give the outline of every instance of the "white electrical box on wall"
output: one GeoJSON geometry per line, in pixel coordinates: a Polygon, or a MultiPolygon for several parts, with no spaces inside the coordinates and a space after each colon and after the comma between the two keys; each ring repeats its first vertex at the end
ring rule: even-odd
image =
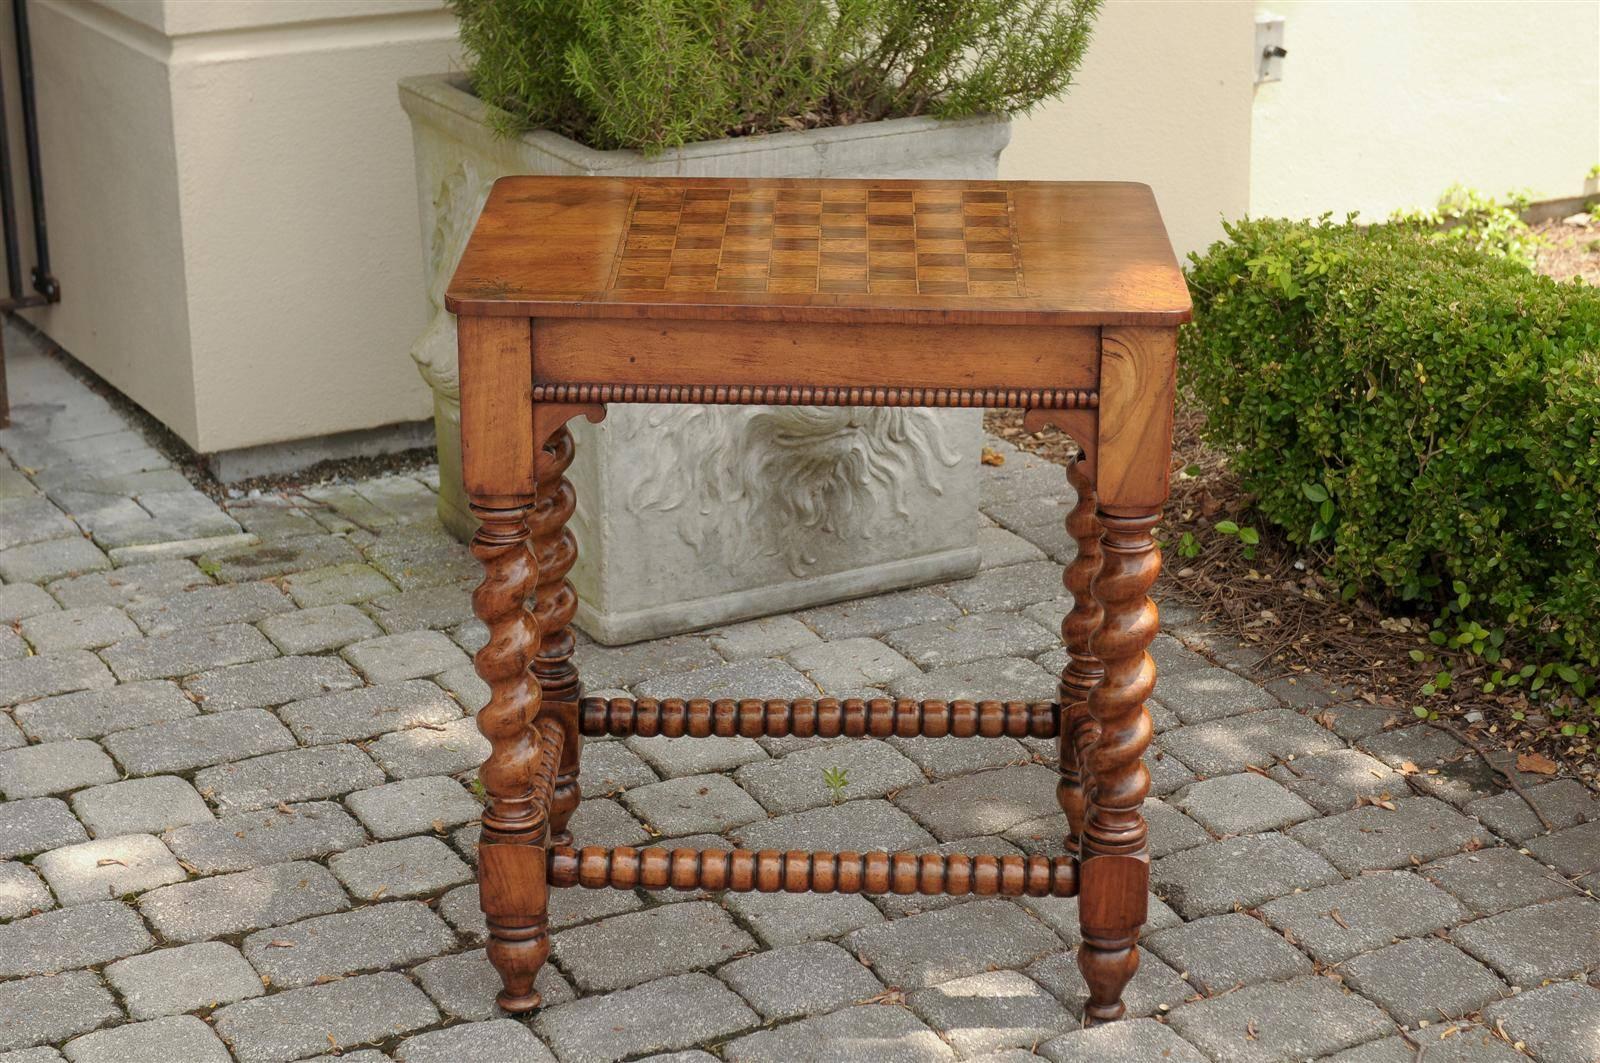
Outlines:
{"type": "Polygon", "coordinates": [[[1263,12],[1255,16],[1256,83],[1282,80],[1283,61],[1288,52],[1284,46],[1285,16],[1263,12]]]}

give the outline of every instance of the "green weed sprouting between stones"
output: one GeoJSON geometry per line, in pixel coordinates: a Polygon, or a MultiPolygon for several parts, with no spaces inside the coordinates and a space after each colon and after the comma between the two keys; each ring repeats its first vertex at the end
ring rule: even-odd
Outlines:
{"type": "Polygon", "coordinates": [[[843,794],[849,783],[848,776],[848,769],[836,766],[822,771],[824,785],[828,788],[832,805],[839,805],[843,800],[843,794]]]}
{"type": "MultiPolygon", "coordinates": [[[[1192,259],[1188,272],[1196,319],[1181,335],[1180,365],[1185,384],[1207,412],[1207,437],[1226,450],[1259,515],[1320,564],[1347,597],[1362,593],[1433,616],[1433,653],[1417,652],[1431,667],[1436,654],[1480,659],[1473,681],[1487,692],[1519,688],[1545,698],[1560,686],[1597,707],[1595,673],[1600,667],[1600,289],[1534,275],[1505,247],[1488,254],[1475,239],[1442,239],[1412,223],[1363,226],[1321,221],[1251,220],[1225,226],[1228,237],[1192,259]]],[[[1586,735],[1591,725],[1552,705],[1567,734],[1586,735]]],[[[1420,692],[1435,695],[1450,688],[1452,672],[1444,666],[1420,692]]]]}
{"type": "Polygon", "coordinates": [[[941,118],[1020,113],[1066,91],[1087,47],[1098,0],[572,0],[449,0],[457,16],[475,93],[498,108],[491,121],[503,135],[545,127],[601,149],[636,148],[652,153],[691,142],[740,135],[928,114],[941,118]]]}

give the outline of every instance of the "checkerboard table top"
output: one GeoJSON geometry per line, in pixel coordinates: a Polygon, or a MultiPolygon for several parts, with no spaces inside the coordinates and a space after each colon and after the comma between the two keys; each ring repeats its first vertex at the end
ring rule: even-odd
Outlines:
{"type": "Polygon", "coordinates": [[[496,182],[447,293],[447,307],[457,314],[565,317],[646,317],[791,321],[1172,326],[1188,319],[1189,298],[1149,188],[1129,183],[651,179],[576,177],[510,177],[496,182]]]}

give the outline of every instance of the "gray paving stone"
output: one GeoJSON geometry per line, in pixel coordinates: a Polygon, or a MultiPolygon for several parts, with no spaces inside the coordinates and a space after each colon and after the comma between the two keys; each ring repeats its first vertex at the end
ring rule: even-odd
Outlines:
{"type": "Polygon", "coordinates": [[[1040,1045],[1039,1054],[1052,1063],[1099,1063],[1106,1060],[1158,1060],[1162,1063],[1208,1063],[1207,1058],[1165,1025],[1148,1018],[1120,1021],[1066,1034],[1040,1045]]]}
{"type": "Polygon", "coordinates": [[[228,514],[247,531],[254,533],[264,539],[280,539],[320,533],[323,529],[301,504],[289,499],[264,496],[259,498],[229,501],[227,505],[228,514]]]}
{"type": "MultiPolygon", "coordinates": [[[[438,957],[419,965],[412,972],[427,993],[447,1016],[477,1022],[499,1018],[505,1014],[495,1002],[502,983],[482,948],[473,951],[438,957]]],[[[535,978],[535,990],[542,996],[542,1008],[552,1008],[576,999],[576,995],[552,964],[546,964],[535,978]]]]}
{"type": "Polygon", "coordinates": [[[912,761],[926,774],[938,781],[973,772],[1030,762],[1032,754],[1016,739],[1002,738],[977,740],[951,737],[939,738],[908,738],[892,737],[886,740],[889,745],[912,761]]]}
{"type": "Polygon", "coordinates": [[[1036,1045],[1078,1025],[1073,1016],[1031,978],[1014,971],[991,971],[959,979],[910,993],[906,1003],[915,1014],[942,1036],[962,1056],[1002,1049],[1036,1045]]]}
{"type": "Polygon", "coordinates": [[[66,1043],[63,1050],[70,1063],[163,1063],[180,1059],[188,1063],[231,1063],[231,1058],[224,1044],[204,1021],[188,1014],[160,1018],[89,1033],[66,1043]]]}
{"type": "Polygon", "coordinates": [[[13,624],[60,608],[57,602],[40,586],[23,583],[0,587],[0,623],[13,624]]]}
{"type": "Polygon", "coordinates": [[[349,901],[329,870],[310,862],[293,862],[161,887],[140,897],[139,911],[168,942],[190,943],[287,923],[348,908],[349,901]]]}
{"type": "Polygon", "coordinates": [[[19,748],[27,744],[27,738],[12,720],[10,716],[0,713],[0,749],[8,749],[19,748]]]}
{"type": "Polygon", "coordinates": [[[749,698],[772,699],[815,697],[819,694],[817,686],[785,662],[767,659],[758,659],[700,669],[692,672],[658,676],[635,684],[634,689],[642,697],[667,698],[749,698]]]}
{"type": "Polygon", "coordinates": [[[99,737],[108,733],[195,716],[199,710],[174,683],[163,680],[122,684],[107,689],[87,690],[45,698],[17,706],[12,715],[29,736],[40,742],[99,737]]]}
{"type": "Polygon", "coordinates": [[[1404,715],[1397,709],[1377,706],[1358,701],[1350,701],[1320,708],[1315,715],[1325,722],[1326,726],[1341,738],[1352,742],[1369,737],[1407,722],[1412,718],[1408,714],[1404,715]]]}
{"type": "Polygon", "coordinates": [[[633,814],[669,837],[701,833],[720,833],[737,826],[766,818],[766,812],[744,790],[722,774],[685,777],[643,786],[622,794],[622,801],[633,814]]]}
{"type": "Polygon", "coordinates": [[[246,937],[242,945],[244,957],[278,988],[292,988],[359,971],[396,967],[436,956],[456,946],[455,935],[440,917],[423,904],[413,901],[396,901],[308,919],[292,925],[259,931],[246,937]]]}
{"type": "Polygon", "coordinates": [[[509,1019],[499,1019],[494,1021],[470,1023],[412,1036],[401,1043],[396,1050],[395,1058],[403,1063],[457,1063],[462,1060],[493,1060],[505,1063],[555,1063],[555,1057],[522,1023],[509,1019]]]}
{"type": "Polygon", "coordinates": [[[461,711],[456,702],[437,686],[424,680],[413,680],[390,685],[369,687],[295,701],[283,707],[279,714],[301,741],[313,744],[370,738],[387,732],[422,725],[442,725],[460,719],[461,711]]]}
{"type": "Polygon", "coordinates": [[[278,652],[256,629],[244,624],[228,624],[210,628],[180,630],[174,633],[124,641],[101,651],[101,656],[121,681],[179,677],[229,665],[247,663],[275,656],[278,652]]]}
{"type": "Polygon", "coordinates": [[[208,585],[210,579],[192,562],[184,558],[124,566],[110,572],[101,572],[52,582],[47,589],[64,608],[80,608],[109,605],[123,607],[165,598],[189,588],[208,585]]]}
{"type": "Polygon", "coordinates": [[[379,636],[381,631],[365,613],[351,605],[334,604],[315,608],[292,611],[266,618],[259,623],[260,630],[285,654],[309,654],[337,650],[349,644],[379,636]]]}
{"type": "Polygon", "coordinates": [[[166,635],[188,628],[207,628],[230,624],[253,623],[272,615],[293,610],[293,602],[273,584],[264,582],[196,587],[160,600],[135,604],[128,607],[128,614],[147,635],[166,635]]]}
{"type": "Polygon", "coordinates": [[[1158,744],[1153,744],[1145,753],[1144,760],[1151,777],[1151,794],[1158,796],[1167,796],[1195,780],[1198,776],[1174,756],[1170,755],[1158,744]]]}
{"type": "Polygon", "coordinates": [[[312,1057],[305,1063],[392,1063],[392,1057],[376,1050],[369,1050],[350,1052],[341,1052],[336,1055],[330,1054],[312,1057]]]}
{"type": "Polygon", "coordinates": [[[92,741],[74,740],[29,746],[0,751],[0,792],[9,800],[42,796],[115,780],[119,776],[110,759],[92,741]]]}
{"type": "Polygon", "coordinates": [[[371,683],[388,683],[430,676],[469,663],[469,659],[445,634],[436,631],[420,630],[385,636],[347,645],[341,652],[371,683]]]}
{"type": "MultiPolygon", "coordinates": [[[[1600,801],[1581,783],[1574,779],[1561,779],[1545,785],[1526,789],[1527,797],[1534,802],[1557,831],[1600,819],[1600,801]]],[[[1478,819],[1496,833],[1514,842],[1523,843],[1547,830],[1520,794],[1508,791],[1471,802],[1463,809],[1467,814],[1478,819]]]]}
{"type": "Polygon", "coordinates": [[[39,913],[55,906],[55,901],[44,884],[29,866],[18,862],[0,862],[0,920],[12,920],[39,913]]]}
{"type": "Polygon", "coordinates": [[[396,588],[381,572],[365,563],[347,562],[339,564],[311,568],[301,571],[289,571],[284,577],[284,584],[289,594],[302,609],[312,609],[323,606],[361,602],[394,592],[396,588]]]}
{"type": "Polygon", "coordinates": [[[205,711],[212,712],[274,706],[331,692],[348,690],[361,686],[361,679],[343,662],[335,658],[310,656],[291,656],[232,666],[206,672],[185,680],[183,686],[194,696],[205,711]]]}
{"type": "Polygon", "coordinates": [[[600,996],[592,996],[541,1011],[533,1026],[564,1063],[606,1063],[651,1052],[673,1051],[704,1042],[718,1041],[758,1025],[759,1017],[722,983],[702,972],[661,979],[638,987],[600,996]],[[674,1016],[673,1023],[660,1022],[662,1015],[674,1016]]]}
{"type": "Polygon", "coordinates": [[[1167,1020],[1176,1032],[1215,1059],[1255,1063],[1326,1055],[1394,1031],[1393,1026],[1373,1004],[1341,991],[1331,979],[1309,975],[1282,984],[1259,984],[1213,999],[1187,1004],[1172,1011],[1167,1020]],[[1316,1022],[1304,1021],[1310,1015],[1318,1016],[1316,1022]]]}
{"type": "Polygon", "coordinates": [[[449,778],[423,777],[382,785],[352,793],[347,799],[348,807],[376,838],[387,839],[451,827],[476,820],[482,808],[466,790],[449,778]]]}
{"type": "Polygon", "coordinates": [[[88,839],[85,831],[64,802],[55,798],[0,801],[0,860],[30,855],[88,839]]]}
{"type": "Polygon", "coordinates": [[[1339,874],[1323,857],[1281,834],[1271,833],[1231,838],[1191,849],[1155,861],[1151,870],[1152,889],[1187,919],[1219,914],[1241,908],[1254,907],[1270,899],[1339,880],[1339,874]]]}
{"type": "Polygon", "coordinates": [[[1432,860],[1461,850],[1469,844],[1489,844],[1493,837],[1474,821],[1464,817],[1440,801],[1430,798],[1403,798],[1395,801],[1395,810],[1369,805],[1340,815],[1301,824],[1289,830],[1289,836],[1323,854],[1347,875],[1367,870],[1396,868],[1432,860]]]}
{"type": "MultiPolygon", "coordinates": [[[[104,745],[130,775],[145,775],[185,771],[222,762],[290,749],[295,745],[293,737],[269,712],[261,709],[250,709],[219,715],[205,715],[117,732],[106,737],[104,745]]],[[[197,788],[205,792],[210,784],[197,778],[197,788]]]]}
{"type": "Polygon", "coordinates": [[[104,837],[53,850],[36,858],[35,865],[64,907],[116,898],[183,880],[188,877],[159,839],[147,834],[128,834],[115,837],[104,837]]]}
{"type": "Polygon", "coordinates": [[[21,633],[39,654],[47,654],[100,648],[140,634],[139,628],[121,611],[109,605],[42,613],[23,620],[20,625],[21,633]]]}
{"type": "Polygon", "coordinates": [[[688,902],[666,905],[564,930],[552,935],[552,956],[581,993],[608,992],[701,968],[715,966],[743,952],[756,950],[756,942],[735,924],[726,912],[711,902],[688,902]]]}
{"type": "Polygon", "coordinates": [[[329,535],[314,535],[280,540],[271,543],[227,547],[206,553],[198,560],[201,567],[224,583],[241,583],[274,578],[313,569],[358,562],[362,559],[354,546],[344,537],[329,535]]]}
{"type": "MultiPolygon", "coordinates": [[[[658,676],[691,672],[714,667],[724,662],[706,639],[692,636],[680,636],[626,646],[606,647],[591,643],[582,643],[575,650],[573,661],[590,689],[625,688],[658,676]]],[[[737,694],[733,696],[759,696],[737,694]]]]}
{"type": "Polygon", "coordinates": [[[325,801],[281,806],[223,816],[215,820],[169,830],[161,839],[176,856],[202,874],[245,870],[282,862],[310,859],[363,845],[367,839],[365,831],[339,804],[325,801]]]}
{"type": "Polygon", "coordinates": [[[767,760],[767,754],[755,740],[748,738],[668,738],[659,736],[649,738],[631,737],[625,740],[626,747],[644,760],[647,764],[664,778],[732,771],[742,765],[767,760]]]}
{"type": "Polygon", "coordinates": [[[329,867],[354,896],[368,900],[428,896],[472,880],[472,871],[442,842],[434,838],[420,837],[380,843],[339,853],[329,859],[329,867]]]}
{"type": "Polygon", "coordinates": [[[97,656],[86,651],[70,651],[65,653],[27,657],[0,662],[0,704],[7,705],[81,690],[102,689],[112,686],[115,680],[97,656]]]}
{"type": "Polygon", "coordinates": [[[89,540],[81,537],[72,537],[17,546],[0,551],[0,575],[9,583],[27,582],[42,583],[63,577],[112,568],[111,562],[104,553],[89,540]]]}
{"type": "Polygon", "coordinates": [[[1318,753],[1343,747],[1338,738],[1302,715],[1289,709],[1269,709],[1236,717],[1188,725],[1161,735],[1162,748],[1199,774],[1208,776],[1233,773],[1248,767],[1269,767],[1276,761],[1318,753]]]}
{"type": "Polygon", "coordinates": [[[739,785],[773,814],[791,813],[833,803],[836,797],[825,781],[825,772],[844,771],[846,780],[837,800],[881,797],[906,787],[923,785],[926,779],[916,765],[885,743],[868,739],[798,751],[778,760],[768,760],[741,767],[734,773],[739,785]]]}
{"type": "Polygon", "coordinates": [[[968,612],[1015,611],[1033,603],[1056,597],[1061,593],[1062,569],[1057,563],[1046,561],[1013,565],[981,572],[971,579],[943,585],[946,594],[955,605],[968,612]]]}
{"type": "Polygon", "coordinates": [[[1600,869],[1600,822],[1589,822],[1530,840],[1526,846],[1534,857],[1567,875],[1574,877],[1600,869]]]}
{"type": "Polygon", "coordinates": [[[726,660],[734,662],[760,657],[780,656],[795,650],[820,643],[818,635],[792,616],[774,616],[728,626],[707,633],[706,637],[711,646],[726,660]]]}
{"type": "Polygon", "coordinates": [[[789,663],[806,674],[819,689],[829,694],[887,683],[896,677],[917,672],[916,666],[879,641],[869,638],[857,638],[817,644],[794,651],[788,655],[789,663]]]}
{"type": "Polygon", "coordinates": [[[1326,1058],[1328,1063],[1414,1063],[1420,1052],[1428,1063],[1521,1063],[1528,1058],[1481,1026],[1459,1022],[1435,1024],[1426,1029],[1412,1030],[1405,1034],[1370,1042],[1326,1058]]]}
{"type": "Polygon", "coordinates": [[[471,718],[462,718],[443,724],[426,724],[385,734],[367,745],[367,752],[392,778],[405,779],[423,775],[456,774],[476,768],[486,760],[490,747],[471,718]]]}
{"type": "Polygon", "coordinates": [[[440,1015],[423,993],[398,973],[387,972],[340,980],[228,1005],[215,1012],[215,1028],[242,1063],[271,1063],[301,1058],[325,1048],[381,1041],[438,1023],[440,1015]]]}
{"type": "Polygon", "coordinates": [[[928,590],[918,589],[860,599],[803,611],[795,617],[827,640],[879,635],[889,631],[940,621],[954,619],[962,615],[961,610],[949,600],[928,590]]]}
{"type": "Polygon", "coordinates": [[[80,971],[0,983],[0,1051],[8,1051],[51,1041],[60,1041],[122,1018],[122,1013],[111,994],[101,985],[99,977],[91,972],[80,971]]]}
{"type": "MultiPolygon", "coordinates": [[[[219,765],[198,772],[195,777],[196,787],[223,812],[241,812],[282,803],[308,801],[338,796],[356,788],[382,784],[383,774],[356,746],[342,744],[293,749],[219,765]]],[[[238,713],[223,718],[234,719],[238,713]]]]}
{"type": "Polygon", "coordinates": [[[402,590],[481,579],[482,572],[477,561],[470,556],[464,546],[453,539],[436,523],[385,531],[377,540],[364,548],[368,561],[381,571],[402,590]]]}
{"type": "Polygon", "coordinates": [[[907,850],[934,843],[934,839],[910,817],[886,801],[865,799],[772,818],[736,828],[729,836],[743,847],[751,849],[889,851],[907,850]]]}
{"type": "Polygon", "coordinates": [[[489,686],[476,674],[475,665],[464,665],[456,668],[449,669],[432,678],[432,681],[454,696],[467,711],[475,712],[485,706],[489,699],[489,686]]]}
{"type": "Polygon", "coordinates": [[[624,790],[647,785],[659,781],[655,772],[622,742],[597,741],[585,743],[582,753],[579,778],[580,792],[586,796],[613,796],[624,790]]]}
{"type": "Polygon", "coordinates": [[[1358,743],[1359,748],[1395,768],[1408,760],[1421,768],[1437,767],[1450,762],[1470,751],[1447,732],[1429,726],[1418,725],[1381,732],[1358,743]]]}
{"type": "MultiPolygon", "coordinates": [[[[1425,796],[1433,797],[1462,810],[1472,802],[1499,793],[1504,785],[1503,778],[1490,767],[1490,763],[1496,763],[1505,768],[1513,769],[1515,754],[1505,749],[1488,750],[1488,762],[1464,748],[1455,759],[1447,761],[1437,768],[1426,768],[1419,773],[1409,775],[1406,780],[1413,790],[1425,796]]],[[[1524,787],[1533,787],[1545,783],[1545,777],[1530,773],[1517,773],[1524,787]]]]}
{"type": "Polygon", "coordinates": [[[1202,780],[1187,787],[1171,799],[1173,804],[1217,835],[1252,834],[1281,829],[1317,816],[1316,810],[1273,780],[1257,774],[1247,772],[1202,780]]]}
{"type": "Polygon", "coordinates": [[[1208,996],[1215,996],[1238,986],[1264,981],[1282,981],[1312,971],[1312,964],[1303,954],[1261,921],[1241,913],[1228,913],[1159,931],[1146,938],[1146,947],[1208,996]]]}
{"type": "Polygon", "coordinates": [[[739,1038],[726,1045],[725,1056],[732,1063],[815,1063],[852,1058],[869,1059],[883,1063],[926,1063],[955,1059],[954,1053],[937,1035],[902,1007],[863,1004],[739,1038]]]}
{"type": "Polygon", "coordinates": [[[1427,879],[1456,897],[1477,915],[1490,915],[1510,909],[1571,896],[1572,888],[1567,882],[1536,861],[1509,848],[1497,847],[1474,852],[1461,853],[1424,866],[1419,872],[1427,879]]]}
{"type": "Polygon", "coordinates": [[[56,1049],[46,1046],[27,1049],[20,1049],[13,1052],[0,1052],[0,1063],[64,1063],[65,1059],[56,1049]]]}
{"type": "Polygon", "coordinates": [[[471,655],[475,655],[488,642],[488,628],[481,620],[473,619],[450,629],[448,633],[454,642],[471,655]]]}
{"type": "Polygon", "coordinates": [[[890,682],[887,689],[896,696],[924,700],[934,699],[947,700],[1051,700],[1057,695],[1057,676],[1032,661],[1012,657],[978,661],[937,669],[922,675],[907,675],[890,682]]]}
{"type": "MultiPolygon", "coordinates": [[[[1166,1012],[1196,995],[1193,987],[1157,957],[1141,947],[1139,968],[1125,989],[1124,1001],[1129,1017],[1138,1018],[1166,1012]]],[[[1087,985],[1078,966],[1076,952],[1056,952],[1029,966],[1026,973],[1064,1002],[1080,1025],[1088,994],[1087,985]]]]}
{"type": "Polygon", "coordinates": [[[1465,951],[1495,969],[1514,986],[1531,989],[1542,979],[1553,979],[1590,970],[1600,961],[1600,901],[1578,895],[1504,913],[1459,926],[1452,933],[1452,940],[1465,951]]]}
{"type": "Polygon", "coordinates": [[[982,527],[978,533],[978,545],[980,552],[980,570],[995,568],[1026,562],[1042,560],[1045,553],[1027,540],[1003,528],[997,527],[982,527]]]}
{"type": "Polygon", "coordinates": [[[156,950],[117,961],[106,966],[103,976],[122,998],[131,1018],[139,1020],[194,1011],[263,995],[265,990],[259,976],[236,948],[226,943],[213,941],[156,950]]]}
{"type": "Polygon", "coordinates": [[[1339,963],[1357,954],[1387,945],[1398,938],[1419,936],[1452,925],[1467,917],[1467,911],[1452,897],[1411,872],[1366,874],[1331,886],[1280,898],[1260,907],[1266,920],[1324,963],[1339,963]]]}
{"type": "Polygon", "coordinates": [[[718,1063],[717,1058],[704,1051],[695,1050],[654,1055],[642,1059],[638,1063],[718,1063]]]}
{"type": "Polygon", "coordinates": [[[1272,777],[1289,788],[1294,794],[1326,815],[1341,813],[1358,807],[1364,797],[1385,800],[1408,794],[1406,778],[1377,759],[1353,749],[1340,749],[1301,757],[1271,769],[1272,777]]]}
{"type": "Polygon", "coordinates": [[[1007,613],[969,615],[890,632],[883,637],[885,642],[922,668],[931,669],[963,664],[989,658],[1008,657],[1029,657],[1060,646],[1059,635],[1020,615],[1007,613]]]}
{"type": "Polygon", "coordinates": [[[375,598],[367,602],[367,609],[386,633],[393,634],[420,630],[450,628],[472,619],[471,583],[420,587],[375,598]]]}
{"type": "Polygon", "coordinates": [[[1191,724],[1222,719],[1279,706],[1277,699],[1256,684],[1223,668],[1203,668],[1162,672],[1158,667],[1155,697],[1175,712],[1184,723],[1191,724]]]}
{"type": "Polygon", "coordinates": [[[143,951],[155,943],[133,910],[120,902],[104,901],[59,909],[15,920],[0,927],[0,978],[54,973],[62,970],[99,965],[143,951]]]}
{"type": "Polygon", "coordinates": [[[1021,823],[1058,813],[1060,808],[1056,795],[1058,772],[1040,765],[1029,764],[983,772],[903,790],[895,796],[895,804],[910,815],[942,841],[1001,833],[1021,823]]]}
{"type": "Polygon", "coordinates": [[[999,899],[982,899],[854,931],[845,940],[846,946],[887,984],[913,989],[925,987],[991,969],[1023,967],[1061,947],[1061,941],[1051,930],[1014,904],[999,899]]]}
{"type": "Polygon", "coordinates": [[[772,950],[729,963],[718,972],[721,978],[770,1021],[823,1013],[870,998],[881,992],[884,986],[848,952],[831,942],[816,941],[772,950]]]}
{"type": "Polygon", "coordinates": [[[1489,1006],[1484,1012],[1485,1023],[1503,1025],[1512,1038],[1525,1044],[1532,1055],[1542,1063],[1590,1063],[1600,1056],[1600,990],[1577,981],[1564,981],[1526,992],[1489,1006]]]}
{"type": "Polygon", "coordinates": [[[583,800],[569,822],[569,828],[580,845],[617,846],[637,846],[650,840],[650,834],[617,801],[603,799],[583,800]]]}
{"type": "Polygon", "coordinates": [[[768,948],[776,949],[809,941],[837,938],[859,928],[884,922],[884,915],[864,896],[849,894],[762,894],[752,893],[727,893],[722,901],[768,948]]]}
{"type": "Polygon", "coordinates": [[[1410,1027],[1476,1012],[1484,1005],[1506,994],[1506,986],[1490,971],[1447,942],[1431,937],[1403,941],[1347,961],[1341,968],[1346,983],[1384,1008],[1391,1016],[1410,1027]]]}

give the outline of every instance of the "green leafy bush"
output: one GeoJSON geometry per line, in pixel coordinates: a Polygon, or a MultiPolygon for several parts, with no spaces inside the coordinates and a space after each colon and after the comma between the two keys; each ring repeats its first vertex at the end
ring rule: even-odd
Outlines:
{"type": "Polygon", "coordinates": [[[1391,223],[1397,226],[1408,226],[1434,240],[1463,243],[1495,256],[1509,258],[1529,268],[1535,266],[1539,239],[1520,214],[1531,202],[1526,195],[1511,194],[1503,202],[1461,185],[1454,185],[1445,192],[1433,211],[1397,212],[1391,223]]]}
{"type": "Polygon", "coordinates": [[[1181,367],[1188,385],[1207,411],[1210,439],[1226,448],[1262,515],[1295,542],[1325,553],[1329,572],[1349,591],[1413,600],[1456,615],[1462,626],[1502,625],[1521,641],[1560,660],[1600,667],[1600,290],[1557,283],[1460,241],[1437,241],[1413,227],[1322,223],[1262,220],[1227,226],[1228,238],[1192,260],[1189,278],[1197,313],[1182,337],[1181,367]]]}
{"type": "Polygon", "coordinates": [[[695,140],[925,114],[946,118],[1023,111],[1066,90],[1083,55],[1099,0],[491,0],[453,0],[476,94],[501,109],[495,120],[503,134],[547,127],[600,148],[634,147],[653,152],[695,140]]]}

